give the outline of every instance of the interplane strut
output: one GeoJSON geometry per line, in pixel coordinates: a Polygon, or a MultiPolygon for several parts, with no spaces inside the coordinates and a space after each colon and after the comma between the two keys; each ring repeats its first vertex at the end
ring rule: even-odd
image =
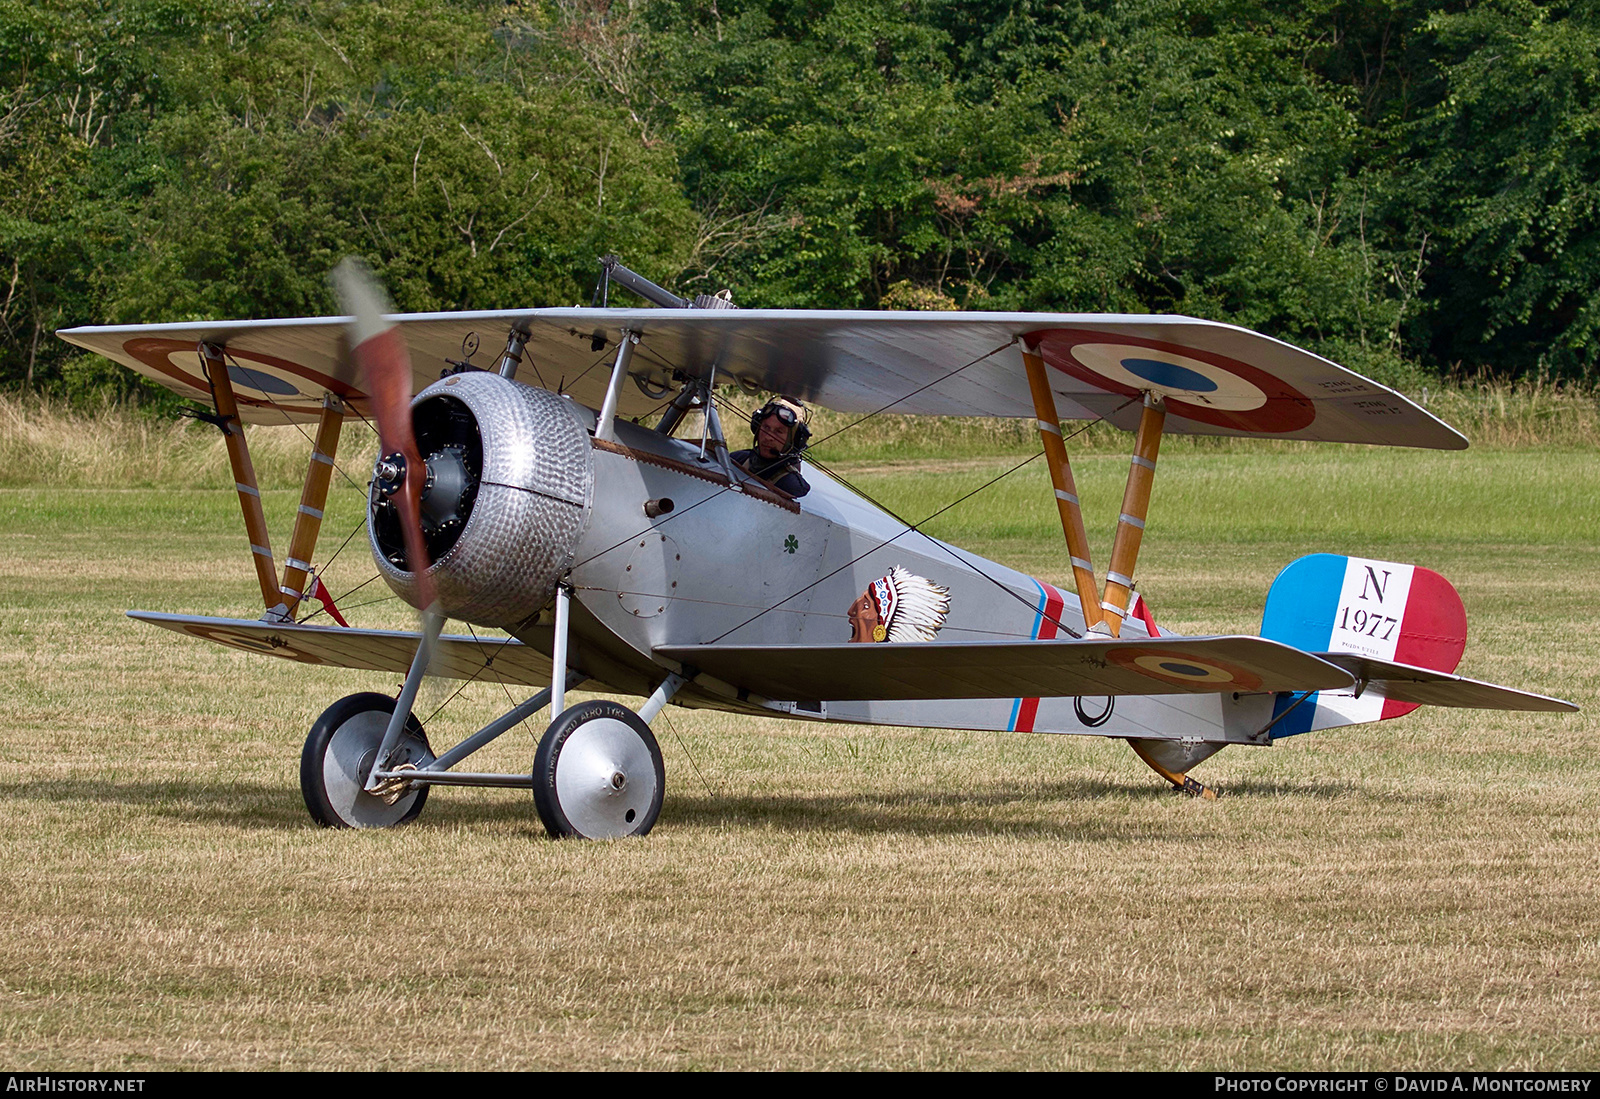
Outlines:
{"type": "Polygon", "coordinates": [[[265,608],[270,613],[280,602],[279,585],[258,485],[249,452],[223,348],[209,343],[201,343],[198,348],[212,393],[213,403],[223,435],[265,608]]]}
{"type": "Polygon", "coordinates": [[[1101,621],[1097,580],[1094,573],[1080,501],[1071,471],[1056,407],[1042,360],[1034,351],[1024,349],[1022,353],[1036,414],[1036,419],[1050,473],[1076,586],[1083,612],[1086,627],[1091,628],[1101,621]]]}

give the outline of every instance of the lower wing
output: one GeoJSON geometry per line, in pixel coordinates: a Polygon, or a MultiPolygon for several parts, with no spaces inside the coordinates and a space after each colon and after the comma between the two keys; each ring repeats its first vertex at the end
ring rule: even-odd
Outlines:
{"type": "MultiPolygon", "coordinates": [[[[372,630],[130,611],[128,617],[246,651],[263,653],[310,664],[391,672],[405,675],[417,650],[419,634],[413,631],[372,630]]],[[[514,639],[454,636],[441,637],[429,672],[440,677],[535,686],[550,684],[551,658],[514,639]]]]}
{"type": "Polygon", "coordinates": [[[762,646],[694,645],[657,647],[654,654],[771,699],[898,700],[1139,695],[1236,692],[1253,694],[1349,688],[1356,676],[1325,659],[1261,637],[1235,637],[1044,641],[762,646]]]}
{"type": "MultiPolygon", "coordinates": [[[[799,646],[665,646],[656,655],[771,699],[901,700],[1219,693],[1271,693],[1347,689],[1354,686],[1397,701],[1441,706],[1551,712],[1576,712],[1573,703],[1427,669],[1341,653],[1307,653],[1267,639],[1243,637],[799,646]]],[[[406,673],[416,652],[416,632],[341,628],[132,611],[128,617],[232,647],[317,665],[406,673]]],[[[550,657],[513,639],[455,636],[442,637],[430,672],[441,677],[535,686],[549,683],[550,657]]]]}

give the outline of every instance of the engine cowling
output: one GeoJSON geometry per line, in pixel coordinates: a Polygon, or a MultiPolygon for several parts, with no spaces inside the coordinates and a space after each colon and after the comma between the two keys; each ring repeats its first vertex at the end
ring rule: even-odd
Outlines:
{"type": "MultiPolygon", "coordinates": [[[[412,413],[419,451],[428,466],[427,484],[422,496],[422,517],[432,576],[444,615],[481,625],[509,629],[538,613],[552,598],[556,581],[572,566],[575,549],[589,521],[593,492],[593,470],[589,433],[566,398],[486,372],[466,372],[433,383],[413,399],[412,413]]],[[[397,510],[375,478],[369,502],[369,539],[379,572],[400,597],[417,606],[415,575],[409,568],[397,510]]]]}

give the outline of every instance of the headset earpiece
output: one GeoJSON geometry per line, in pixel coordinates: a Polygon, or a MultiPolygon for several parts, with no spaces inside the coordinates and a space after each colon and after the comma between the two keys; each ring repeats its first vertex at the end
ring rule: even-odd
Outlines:
{"type": "Polygon", "coordinates": [[[809,443],[811,432],[807,423],[809,412],[797,402],[787,398],[777,398],[769,401],[750,415],[750,427],[753,437],[758,437],[761,425],[768,417],[776,414],[790,429],[790,440],[785,453],[798,453],[804,450],[809,443]]]}

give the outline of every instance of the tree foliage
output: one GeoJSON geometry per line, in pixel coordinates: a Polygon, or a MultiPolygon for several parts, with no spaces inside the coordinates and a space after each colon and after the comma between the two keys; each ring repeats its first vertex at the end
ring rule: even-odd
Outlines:
{"type": "Polygon", "coordinates": [[[113,377],[49,335],[60,325],[323,313],[331,307],[325,272],[345,253],[365,255],[407,310],[542,305],[587,301],[597,256],[609,252],[682,289],[729,288],[746,305],[1179,312],[1237,322],[1309,346],[1382,377],[1462,367],[1589,377],[1597,365],[1596,82],[1600,74],[1598,0],[979,0],[957,5],[934,0],[382,0],[0,0],[0,380],[82,388],[113,377]]]}
{"type": "Polygon", "coordinates": [[[1433,15],[1422,29],[1435,46],[1439,86],[1433,101],[1406,130],[1405,147],[1416,166],[1392,181],[1409,183],[1397,204],[1404,217],[1431,232],[1439,248],[1419,337],[1436,361],[1492,365],[1512,372],[1539,369],[1567,375],[1592,372],[1600,358],[1600,68],[1600,6],[1591,0],[1543,5],[1524,0],[1491,0],[1463,11],[1433,15]]]}
{"type": "Polygon", "coordinates": [[[9,7],[0,12],[0,49],[10,50],[15,132],[0,127],[0,164],[14,197],[0,209],[0,261],[14,273],[14,289],[1,314],[8,338],[0,364],[6,375],[106,377],[47,334],[64,324],[320,314],[332,310],[326,272],[346,253],[366,256],[406,310],[571,304],[587,297],[596,256],[623,241],[641,266],[676,271],[686,260],[697,220],[680,187],[671,149],[644,145],[617,104],[585,93],[544,57],[537,25],[497,22],[475,7],[414,2],[359,4],[185,0],[98,6],[61,0],[56,9],[9,7]]]}

